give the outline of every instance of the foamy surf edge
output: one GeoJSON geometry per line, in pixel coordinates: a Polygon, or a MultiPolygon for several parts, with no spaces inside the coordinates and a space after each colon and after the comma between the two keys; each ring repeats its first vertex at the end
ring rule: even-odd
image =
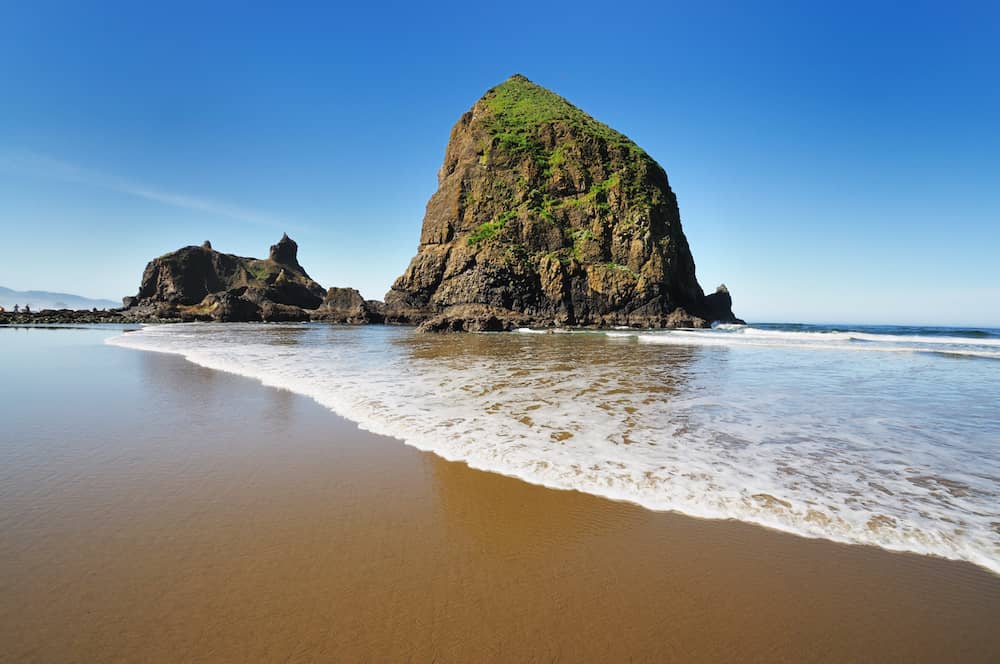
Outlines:
{"type": "MultiPolygon", "coordinates": [[[[974,339],[966,337],[875,334],[863,332],[813,331],[787,331],[760,329],[746,325],[716,325],[710,330],[681,329],[667,330],[647,330],[618,327],[607,330],[587,330],[579,333],[594,333],[617,339],[633,339],[639,343],[684,346],[696,346],[777,348],[875,353],[933,354],[950,356],[1000,360],[1000,339],[974,339]]],[[[519,328],[514,331],[521,334],[540,334],[552,331],[529,328],[519,328]]]]}
{"type": "MultiPolygon", "coordinates": [[[[853,545],[873,546],[888,551],[916,554],[972,563],[1000,576],[1000,561],[975,548],[955,547],[956,542],[946,542],[930,537],[889,540],[859,536],[858,531],[852,531],[849,537],[835,531],[812,529],[801,521],[801,515],[790,514],[784,519],[730,504],[724,509],[714,509],[705,505],[679,503],[673,500],[662,500],[642,492],[639,486],[600,485],[582,478],[579,482],[567,481],[525,468],[502,464],[494,457],[469,452],[457,453],[437,436],[423,435],[378,418],[305,380],[272,375],[252,366],[235,366],[211,354],[188,348],[166,348],[143,342],[142,334],[133,332],[105,339],[106,344],[135,350],[180,356],[198,366],[254,380],[266,387],[281,389],[307,397],[341,417],[353,422],[362,430],[392,438],[419,450],[432,453],[446,460],[464,463],[471,468],[515,478],[533,484],[553,489],[577,491],[613,500],[631,503],[653,511],[668,511],[704,519],[741,521],[797,536],[853,545]]],[[[621,336],[635,336],[629,332],[621,336]]]]}

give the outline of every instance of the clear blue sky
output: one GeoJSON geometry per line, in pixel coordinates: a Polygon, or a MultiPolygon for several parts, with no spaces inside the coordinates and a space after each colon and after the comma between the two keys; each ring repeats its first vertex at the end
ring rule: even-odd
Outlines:
{"type": "Polygon", "coordinates": [[[598,3],[426,3],[302,4],[99,2],[32,2],[0,4],[0,285],[114,298],[135,292],[147,259],[209,238],[218,250],[261,257],[284,230],[300,243],[300,261],[321,284],[357,286],[367,297],[380,298],[414,253],[426,199],[432,194],[451,125],[486,89],[519,71],[636,140],[665,167],[678,197],[685,229],[706,291],[725,281],[734,294],[736,314],[757,321],[885,322],[1000,326],[1000,11],[995,3],[598,3]]]}

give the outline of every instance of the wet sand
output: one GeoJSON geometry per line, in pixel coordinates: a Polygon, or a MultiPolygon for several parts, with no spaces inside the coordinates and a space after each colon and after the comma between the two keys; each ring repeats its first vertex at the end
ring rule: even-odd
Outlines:
{"type": "Polygon", "coordinates": [[[6,661],[500,661],[983,662],[1000,660],[1000,578],[970,564],[796,537],[737,522],[703,521],[576,493],[556,491],[468,468],[367,433],[304,398],[167,356],[99,345],[106,331],[0,329],[0,534],[0,657],[6,661]]]}

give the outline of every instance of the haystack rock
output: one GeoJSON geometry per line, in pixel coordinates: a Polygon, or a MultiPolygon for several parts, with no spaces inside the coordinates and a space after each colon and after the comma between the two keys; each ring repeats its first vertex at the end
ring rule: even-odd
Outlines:
{"type": "Polygon", "coordinates": [[[663,168],[629,138],[594,119],[556,94],[517,74],[485,94],[454,126],[438,176],[439,186],[427,206],[417,253],[385,298],[386,322],[419,323],[432,330],[507,329],[516,325],[553,325],[669,327],[707,327],[714,321],[735,322],[727,289],[706,296],[695,277],[695,264],[682,228],[676,199],[663,168]]]}

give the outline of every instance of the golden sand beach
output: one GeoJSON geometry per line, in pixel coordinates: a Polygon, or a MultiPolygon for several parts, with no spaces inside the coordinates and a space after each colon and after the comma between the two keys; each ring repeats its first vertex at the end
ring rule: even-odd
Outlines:
{"type": "Polygon", "coordinates": [[[190,364],[184,359],[100,345],[103,331],[0,330],[3,359],[11,372],[2,385],[3,425],[0,453],[0,659],[7,661],[106,661],[643,662],[988,662],[1000,659],[1000,578],[971,564],[802,538],[738,522],[701,520],[567,491],[558,491],[479,471],[365,432],[303,397],[190,364]]]}

